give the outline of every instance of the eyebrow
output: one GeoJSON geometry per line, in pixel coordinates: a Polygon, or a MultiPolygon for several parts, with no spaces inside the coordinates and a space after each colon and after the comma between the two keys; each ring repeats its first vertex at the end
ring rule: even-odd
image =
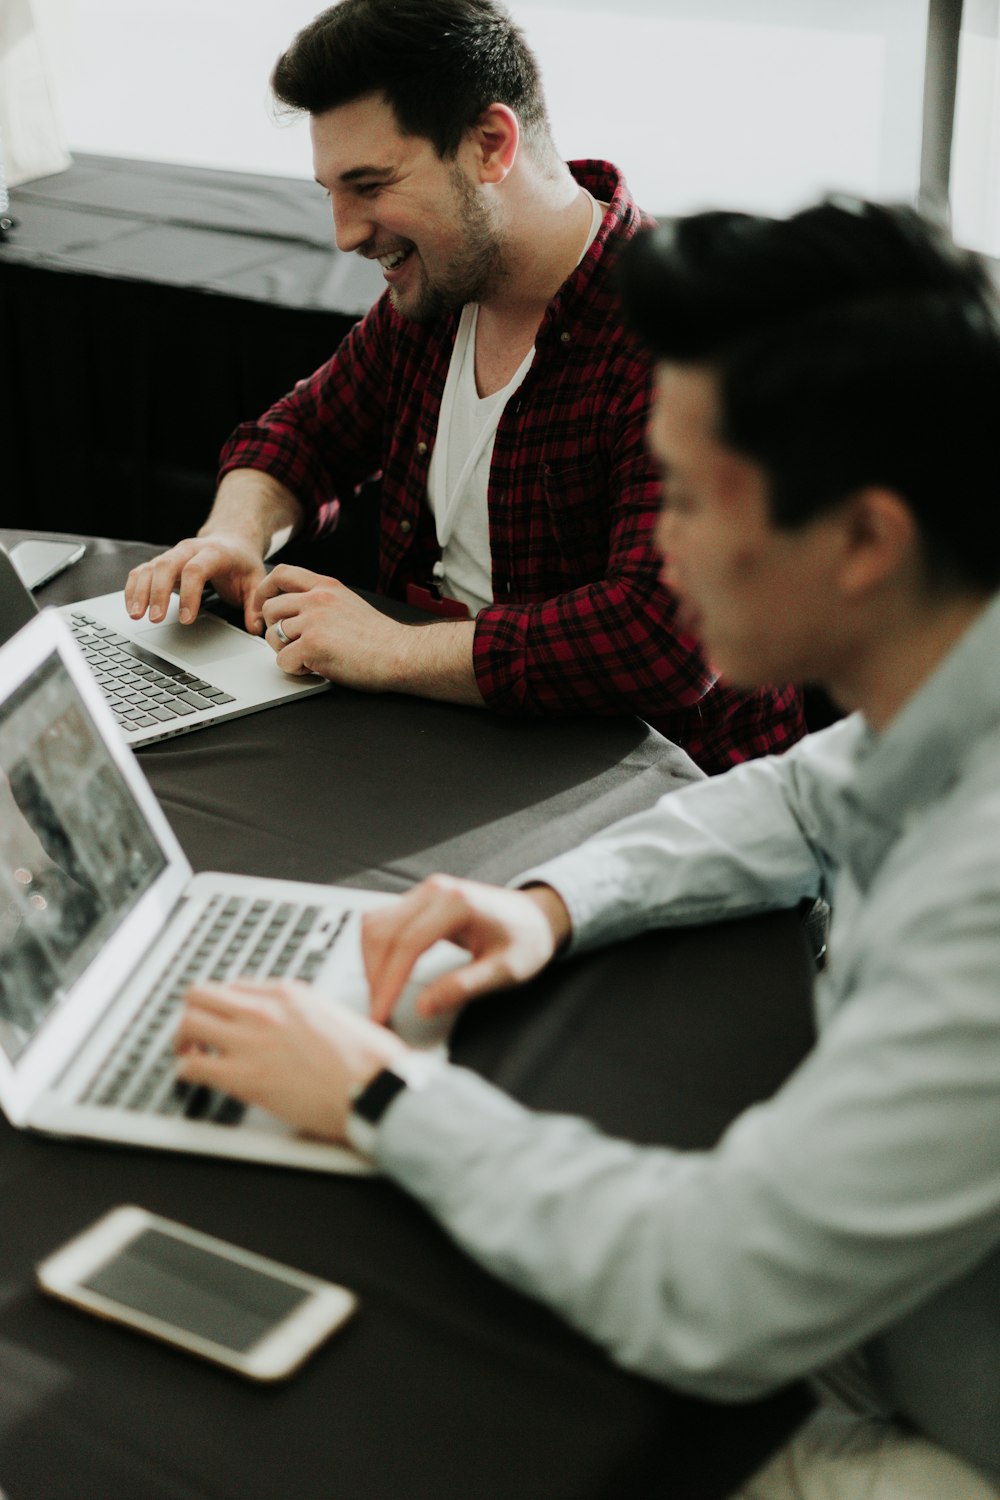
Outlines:
{"type": "MultiPolygon", "coordinates": [[[[336,180],[340,183],[347,184],[363,178],[372,178],[384,180],[392,176],[394,168],[387,166],[361,165],[340,173],[336,180]]],[[[317,182],[321,181],[317,178],[317,182]]]]}

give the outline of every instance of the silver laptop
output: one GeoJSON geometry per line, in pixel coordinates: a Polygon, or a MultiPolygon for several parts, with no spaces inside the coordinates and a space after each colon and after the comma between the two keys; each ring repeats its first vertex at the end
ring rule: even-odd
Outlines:
{"type": "MultiPolygon", "coordinates": [[[[114,592],[61,608],[128,743],[137,747],[329,688],[329,681],[317,676],[292,677],[282,671],[267,643],[204,610],[192,624],[182,626],[177,620],[178,599],[174,594],[165,622],[133,621],[125,609],[123,593],[114,592]]],[[[37,613],[38,607],[9,554],[0,547],[0,640],[5,640],[37,613]]]]}
{"type": "MultiPolygon", "coordinates": [[[[65,623],[54,610],[45,610],[0,650],[0,1106],[13,1125],[43,1132],[345,1172],[368,1170],[349,1150],[301,1138],[265,1112],[175,1079],[173,1037],[184,993],[195,978],[298,977],[364,1012],[368,1005],[360,945],[360,913],[398,898],[371,891],[192,871],[65,623]]],[[[396,1024],[408,1040],[439,1046],[442,1030],[415,1017],[411,1000],[421,983],[455,963],[461,950],[441,943],[424,958],[396,1024]]]]}

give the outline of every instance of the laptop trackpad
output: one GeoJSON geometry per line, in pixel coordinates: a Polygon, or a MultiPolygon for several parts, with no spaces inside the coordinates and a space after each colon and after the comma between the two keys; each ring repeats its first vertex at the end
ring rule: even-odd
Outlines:
{"type": "Polygon", "coordinates": [[[228,625],[214,616],[202,614],[188,626],[169,622],[137,628],[133,623],[130,633],[137,642],[154,650],[181,658],[187,662],[208,666],[212,662],[237,657],[245,658],[249,646],[259,639],[228,625]]]}

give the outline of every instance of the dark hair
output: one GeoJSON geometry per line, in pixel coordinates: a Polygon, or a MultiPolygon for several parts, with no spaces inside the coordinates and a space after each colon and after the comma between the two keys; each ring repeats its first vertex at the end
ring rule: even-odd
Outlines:
{"type": "Polygon", "coordinates": [[[854,490],[877,483],[903,497],[921,529],[928,578],[994,589],[1000,584],[1000,506],[998,496],[1000,393],[1000,306],[983,261],[956,248],[944,232],[908,209],[837,198],[783,220],[734,213],[701,213],[639,235],[622,256],[621,279],[627,318],[661,360],[709,365],[719,373],[720,439],[760,465],[767,472],[774,523],[791,529],[834,507],[854,490]]]}
{"type": "Polygon", "coordinates": [[[516,113],[528,144],[549,143],[548,124],[537,64],[523,37],[503,7],[490,0],[342,0],[307,24],[275,66],[270,83],[278,100],[287,107],[315,116],[369,94],[383,93],[390,103],[402,132],[430,139],[441,157],[453,157],[465,133],[492,102],[504,103],[516,113]]]}

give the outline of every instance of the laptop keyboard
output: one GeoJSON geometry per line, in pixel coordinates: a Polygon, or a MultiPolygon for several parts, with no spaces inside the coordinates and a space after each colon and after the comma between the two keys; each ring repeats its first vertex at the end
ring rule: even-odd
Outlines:
{"type": "Polygon", "coordinates": [[[233,696],[205,680],[172,664],[82,612],[74,611],[69,618],[70,627],[107,699],[118,724],[125,729],[149,728],[187,717],[197,710],[234,702],[233,696]]]}
{"type": "Polygon", "coordinates": [[[79,1097],[80,1103],[212,1121],[219,1124],[238,1124],[246,1109],[240,1102],[207,1088],[176,1079],[173,1041],[182,1000],[191,983],[202,980],[224,981],[235,978],[293,978],[310,982],[324,964],[350,916],[346,911],[317,947],[316,932],[327,913],[319,906],[219,895],[208,903],[162,977],[139,1006],[130,1024],[79,1097]]]}

